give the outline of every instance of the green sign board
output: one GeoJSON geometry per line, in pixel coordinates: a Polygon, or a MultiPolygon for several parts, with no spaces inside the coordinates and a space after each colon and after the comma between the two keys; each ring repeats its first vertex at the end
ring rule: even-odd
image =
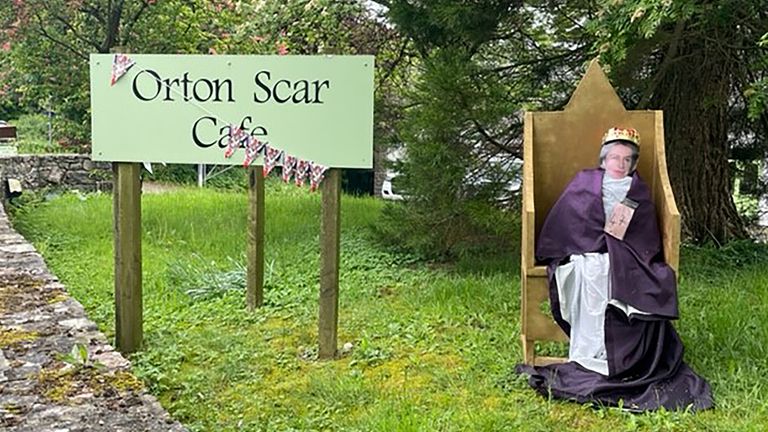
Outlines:
{"type": "Polygon", "coordinates": [[[90,60],[92,124],[92,159],[102,161],[135,162],[197,163],[228,165],[242,164],[245,152],[241,148],[230,158],[224,157],[231,125],[241,128],[253,137],[298,158],[337,168],[372,168],[373,104],[373,80],[374,60],[373,56],[256,56],[162,55],[128,54],[134,65],[112,85],[113,54],[92,54],[90,60]]]}

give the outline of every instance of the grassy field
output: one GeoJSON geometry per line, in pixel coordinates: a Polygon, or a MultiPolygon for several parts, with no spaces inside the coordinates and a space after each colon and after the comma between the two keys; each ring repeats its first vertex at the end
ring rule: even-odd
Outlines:
{"type": "MultiPolygon", "coordinates": [[[[135,371],[173,416],[195,431],[328,430],[359,431],[623,431],[642,430],[763,431],[768,429],[768,322],[768,249],[741,242],[721,250],[684,248],[680,281],[681,319],[677,325],[686,346],[686,361],[711,382],[718,408],[704,413],[659,412],[640,415],[549,400],[536,395],[512,369],[521,359],[519,340],[519,251],[499,251],[492,256],[471,256],[449,265],[430,264],[382,249],[371,238],[369,227],[376,222],[383,204],[375,199],[344,197],[342,204],[342,253],[339,345],[352,344],[352,349],[333,362],[315,361],[318,276],[319,195],[269,182],[267,191],[266,306],[251,315],[244,309],[245,194],[193,189],[143,197],[144,316],[146,350],[132,358],[135,371]]],[[[52,269],[108,335],[114,335],[113,310],[111,195],[68,195],[14,212],[14,225],[39,249],[52,269]]]]}

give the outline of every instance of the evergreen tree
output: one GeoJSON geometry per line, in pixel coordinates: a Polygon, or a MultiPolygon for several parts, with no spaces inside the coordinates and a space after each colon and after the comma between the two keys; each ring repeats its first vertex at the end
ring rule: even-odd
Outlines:
{"type": "Polygon", "coordinates": [[[732,198],[733,184],[729,161],[742,149],[749,148],[751,156],[765,158],[768,115],[765,96],[768,77],[768,49],[764,42],[768,29],[768,1],[718,1],[704,2],[692,0],[670,1],[627,0],[622,2],[603,1],[600,17],[591,24],[606,62],[613,67],[614,80],[624,89],[631,108],[664,110],[669,172],[687,238],[696,242],[712,241],[718,244],[748,236],[744,221],[738,214],[732,198]]]}
{"type": "Polygon", "coordinates": [[[522,111],[561,109],[581,75],[588,60],[599,55],[628,109],[655,109],[664,110],[668,167],[683,221],[684,233],[690,241],[722,243],[747,236],[745,223],[734,207],[729,157],[765,158],[768,126],[768,45],[768,2],[671,0],[533,1],[529,2],[440,0],[428,3],[411,0],[380,1],[390,8],[389,16],[401,32],[411,39],[420,57],[420,75],[409,97],[409,109],[401,126],[408,156],[401,166],[409,199],[403,209],[390,210],[392,220],[409,222],[400,242],[418,241],[438,253],[447,253],[460,238],[477,235],[478,217],[471,210],[477,202],[499,206],[499,190],[478,189],[476,180],[495,167],[485,155],[496,153],[492,158],[520,157],[522,111]]]}
{"type": "Polygon", "coordinates": [[[393,205],[385,211],[385,237],[431,256],[457,255],[477,247],[508,247],[516,236],[514,221],[519,198],[511,187],[519,178],[519,162],[522,157],[522,110],[527,109],[557,109],[566,102],[581,66],[587,60],[588,46],[583,27],[574,24],[573,14],[580,18],[583,11],[568,11],[542,2],[535,4],[509,0],[478,2],[447,0],[424,2],[396,0],[381,3],[389,7],[389,16],[400,32],[411,39],[419,61],[413,89],[406,94],[404,118],[398,129],[406,150],[404,159],[396,168],[402,174],[401,186],[407,198],[403,206],[393,205]]]}

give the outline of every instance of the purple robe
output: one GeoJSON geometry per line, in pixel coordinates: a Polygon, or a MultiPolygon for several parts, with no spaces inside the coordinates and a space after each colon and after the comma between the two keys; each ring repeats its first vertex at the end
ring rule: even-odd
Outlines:
{"type": "Polygon", "coordinates": [[[591,252],[608,253],[610,261],[611,297],[647,313],[627,315],[609,303],[605,312],[605,343],[609,374],[605,377],[574,362],[538,367],[519,365],[517,370],[530,375],[529,384],[542,394],[565,399],[615,406],[620,404],[629,410],[683,409],[689,406],[695,410],[711,408],[713,403],[709,384],[683,362],[683,344],[670,322],[678,317],[675,273],[663,260],[663,251],[655,211],[649,188],[635,172],[627,197],[639,203],[622,241],[604,233],[605,219],[602,196],[603,169],[588,169],[578,173],[568,185],[547,216],[538,238],[536,252],[537,259],[548,266],[551,309],[555,320],[566,334],[570,335],[570,325],[562,319],[554,270],[572,255],[591,252]]]}

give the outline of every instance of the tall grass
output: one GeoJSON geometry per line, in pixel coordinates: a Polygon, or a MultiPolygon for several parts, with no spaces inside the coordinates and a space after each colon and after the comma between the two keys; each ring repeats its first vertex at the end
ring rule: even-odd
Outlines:
{"type": "MultiPolygon", "coordinates": [[[[432,265],[378,246],[368,233],[383,205],[374,199],[344,197],[342,204],[342,247],[339,345],[352,344],[337,361],[317,362],[316,353],[320,195],[270,182],[267,193],[266,238],[266,306],[251,314],[245,312],[241,273],[245,263],[246,195],[193,189],[142,197],[145,350],[133,356],[134,368],[170,412],[193,431],[279,430],[416,431],[680,430],[766,430],[768,423],[767,370],[768,323],[768,250],[745,242],[723,250],[685,248],[679,287],[682,319],[676,324],[686,345],[686,360],[712,383],[717,409],[699,414],[660,412],[638,415],[539,398],[512,369],[522,359],[519,344],[519,251],[499,251],[491,256],[468,256],[453,264],[432,265]]],[[[111,197],[106,195],[66,196],[16,212],[14,225],[41,250],[50,266],[106,333],[113,334],[111,197]]]]}

